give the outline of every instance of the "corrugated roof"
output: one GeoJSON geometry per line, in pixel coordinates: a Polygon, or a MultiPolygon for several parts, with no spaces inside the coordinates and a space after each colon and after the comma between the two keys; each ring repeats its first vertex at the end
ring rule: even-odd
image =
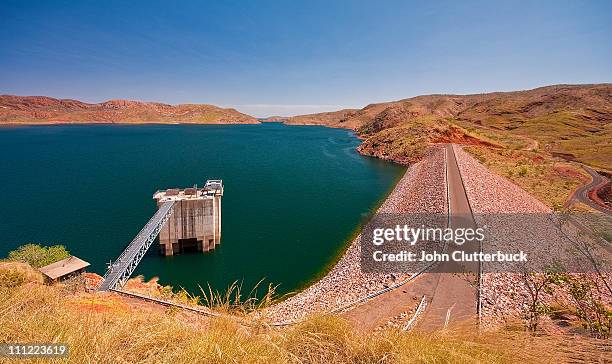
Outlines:
{"type": "Polygon", "coordinates": [[[89,263],[74,256],[70,256],[70,257],[48,265],[40,268],[39,271],[48,277],[52,279],[56,279],[74,272],[84,268],[90,265],[89,263]]]}

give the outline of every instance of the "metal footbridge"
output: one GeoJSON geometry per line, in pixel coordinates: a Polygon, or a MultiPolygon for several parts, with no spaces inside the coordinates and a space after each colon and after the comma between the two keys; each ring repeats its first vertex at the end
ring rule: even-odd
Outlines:
{"type": "Polygon", "coordinates": [[[121,288],[129,278],[136,268],[168,219],[173,211],[175,201],[169,201],[163,203],[143,228],[114,262],[112,262],[103,278],[104,279],[98,290],[104,291],[121,288]]]}

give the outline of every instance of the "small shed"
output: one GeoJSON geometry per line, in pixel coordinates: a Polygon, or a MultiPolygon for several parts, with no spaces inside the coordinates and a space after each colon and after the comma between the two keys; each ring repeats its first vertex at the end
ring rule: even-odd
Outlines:
{"type": "Polygon", "coordinates": [[[64,259],[40,268],[39,270],[45,277],[47,281],[52,282],[56,282],[60,281],[79,275],[84,272],[86,267],[90,266],[89,263],[74,256],[69,257],[64,259]]]}

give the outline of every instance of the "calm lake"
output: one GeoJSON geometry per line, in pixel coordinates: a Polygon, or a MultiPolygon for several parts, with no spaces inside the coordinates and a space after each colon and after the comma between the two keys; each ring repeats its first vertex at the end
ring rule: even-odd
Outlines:
{"type": "Polygon", "coordinates": [[[342,251],[360,223],[387,195],[404,172],[404,168],[372,158],[360,156],[355,150],[360,141],[346,130],[269,123],[260,125],[233,125],[221,126],[199,125],[98,125],[7,127],[0,129],[0,256],[24,243],[63,244],[75,255],[91,263],[90,271],[103,274],[109,261],[114,260],[157,210],[151,195],[158,189],[203,185],[206,179],[224,179],[222,240],[217,249],[208,253],[192,253],[168,257],[159,256],[156,241],[135,272],[149,278],[158,276],[161,282],[199,294],[198,285],[222,290],[234,281],[243,282],[243,290],[249,290],[261,279],[280,285],[277,292],[281,294],[300,289],[324,272],[342,251]]]}

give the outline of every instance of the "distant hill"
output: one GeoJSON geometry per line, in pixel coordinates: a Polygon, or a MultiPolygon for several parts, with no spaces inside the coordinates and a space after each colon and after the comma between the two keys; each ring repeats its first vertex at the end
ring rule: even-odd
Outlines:
{"type": "Polygon", "coordinates": [[[287,121],[288,117],[278,116],[269,116],[271,117],[261,118],[257,119],[262,122],[283,122],[287,121]]]}
{"type": "Polygon", "coordinates": [[[183,123],[206,124],[251,124],[260,122],[254,117],[241,113],[234,109],[227,109],[205,104],[186,104],[172,105],[160,103],[123,100],[110,100],[105,102],[93,104],[70,99],[58,99],[41,96],[26,96],[0,95],[0,124],[39,124],[62,123],[183,123]]]}
{"type": "Polygon", "coordinates": [[[423,145],[436,142],[453,141],[469,144],[484,144],[506,146],[517,140],[531,139],[533,146],[569,159],[581,161],[599,167],[609,169],[612,158],[612,84],[597,84],[593,85],[554,85],[526,91],[507,92],[467,95],[427,95],[391,102],[372,104],[360,109],[348,109],[332,112],[298,116],[289,118],[286,124],[321,125],[354,129],[365,141],[359,148],[362,153],[396,161],[402,163],[409,163],[419,158],[423,145]]]}

